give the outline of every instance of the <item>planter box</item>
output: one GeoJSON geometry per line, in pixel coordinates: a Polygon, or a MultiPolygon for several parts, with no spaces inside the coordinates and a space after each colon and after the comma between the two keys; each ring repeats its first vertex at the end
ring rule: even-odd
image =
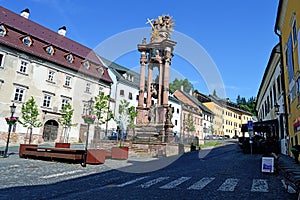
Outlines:
{"type": "Polygon", "coordinates": [[[23,152],[26,151],[27,148],[33,149],[37,149],[38,147],[38,145],[34,144],[20,144],[19,153],[19,157],[23,157],[23,152]]]}
{"type": "Polygon", "coordinates": [[[128,159],[128,154],[129,148],[127,147],[112,147],[111,156],[112,159],[117,159],[124,160],[128,159]]]}
{"type": "Polygon", "coordinates": [[[70,148],[70,143],[55,143],[55,148],[70,148]]]}
{"type": "Polygon", "coordinates": [[[87,152],[87,158],[86,163],[89,164],[101,164],[105,163],[105,160],[107,152],[105,150],[93,149],[89,149],[87,152]]]}

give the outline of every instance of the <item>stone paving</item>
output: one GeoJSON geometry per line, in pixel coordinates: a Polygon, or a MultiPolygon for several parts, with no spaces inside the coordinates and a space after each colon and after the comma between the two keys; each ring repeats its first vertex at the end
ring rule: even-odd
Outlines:
{"type": "Polygon", "coordinates": [[[106,159],[105,164],[99,165],[88,165],[84,168],[79,164],[74,164],[51,161],[46,161],[34,159],[29,159],[19,158],[18,153],[18,147],[10,147],[9,152],[9,157],[6,158],[0,157],[0,189],[15,186],[37,185],[44,184],[49,184],[61,181],[80,177],[111,170],[116,169],[127,166],[132,165],[131,161],[146,161],[151,160],[150,158],[140,159],[118,160],[106,159]]]}

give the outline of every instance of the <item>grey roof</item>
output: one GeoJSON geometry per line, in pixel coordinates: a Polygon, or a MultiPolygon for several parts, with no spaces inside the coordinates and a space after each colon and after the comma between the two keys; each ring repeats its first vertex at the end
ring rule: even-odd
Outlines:
{"type": "Polygon", "coordinates": [[[203,111],[209,114],[214,115],[214,113],[208,108],[199,101],[197,101],[199,100],[186,92],[181,90],[178,90],[181,92],[186,96],[198,106],[203,110],[201,111],[203,111]]]}
{"type": "Polygon", "coordinates": [[[244,109],[237,104],[232,102],[228,101],[228,99],[222,99],[218,97],[211,95],[208,96],[212,99],[212,101],[229,109],[240,112],[245,114],[252,115],[250,116],[254,115],[250,112],[244,109]]]}
{"type": "Polygon", "coordinates": [[[104,63],[108,68],[112,70],[112,71],[116,76],[118,81],[122,82],[123,83],[134,87],[139,88],[140,78],[140,74],[136,72],[118,64],[107,59],[101,56],[99,56],[104,63]],[[125,73],[133,76],[134,77],[134,81],[133,82],[128,80],[123,77],[123,73],[124,75],[125,73]]]}

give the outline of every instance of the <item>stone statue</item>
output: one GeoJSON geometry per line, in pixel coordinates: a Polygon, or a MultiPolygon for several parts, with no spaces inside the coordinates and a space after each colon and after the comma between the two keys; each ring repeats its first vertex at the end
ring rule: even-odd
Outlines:
{"type": "Polygon", "coordinates": [[[153,105],[150,106],[149,115],[148,114],[149,121],[150,123],[154,123],[155,121],[155,106],[153,105]]]}
{"type": "Polygon", "coordinates": [[[148,17],[146,25],[147,24],[150,24],[152,28],[151,42],[152,41],[161,41],[165,39],[170,39],[171,32],[173,31],[174,23],[172,17],[165,15],[161,15],[163,16],[158,16],[158,19],[151,19],[151,21],[148,17]]]}
{"type": "Polygon", "coordinates": [[[172,125],[172,120],[174,111],[174,107],[170,106],[172,105],[170,104],[167,109],[166,116],[166,124],[168,124],[172,125]]]}

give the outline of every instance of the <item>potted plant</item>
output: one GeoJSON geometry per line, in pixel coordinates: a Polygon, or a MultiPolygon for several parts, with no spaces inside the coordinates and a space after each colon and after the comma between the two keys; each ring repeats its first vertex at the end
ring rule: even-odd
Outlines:
{"type": "Polygon", "coordinates": [[[127,129],[129,128],[134,129],[134,120],[137,115],[137,111],[136,111],[134,106],[130,106],[130,103],[126,100],[122,100],[120,106],[119,112],[119,116],[117,120],[119,125],[118,124],[118,129],[120,133],[120,142],[118,147],[113,147],[112,150],[112,158],[115,159],[128,159],[128,154],[129,148],[125,146],[124,145],[123,143],[127,136],[127,129]]]}
{"type": "Polygon", "coordinates": [[[112,147],[111,156],[112,159],[127,160],[128,158],[128,154],[129,148],[125,146],[120,145],[117,147],[112,147]]]}

